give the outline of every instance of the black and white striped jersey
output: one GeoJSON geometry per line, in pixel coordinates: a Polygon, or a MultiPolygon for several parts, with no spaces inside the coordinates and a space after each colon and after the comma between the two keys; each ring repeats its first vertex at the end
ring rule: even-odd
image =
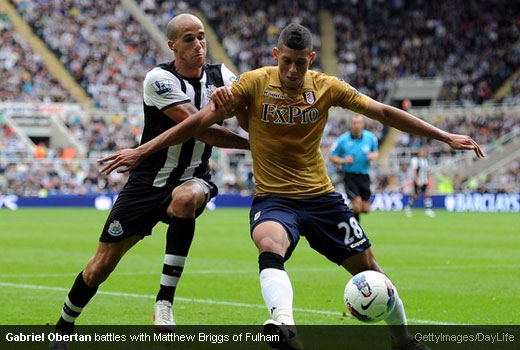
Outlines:
{"type": "Polygon", "coordinates": [[[428,183],[428,168],[429,166],[428,161],[426,158],[418,157],[414,157],[411,159],[411,163],[410,167],[417,172],[418,178],[419,181],[421,185],[424,185],[428,183]]]}
{"type": "MultiPolygon", "coordinates": [[[[148,72],[143,83],[144,97],[144,116],[145,120],[141,143],[145,143],[177,124],[162,112],[170,107],[186,103],[192,103],[198,110],[209,104],[212,91],[218,87],[225,85],[230,86],[236,76],[224,65],[218,64],[214,65],[204,64],[200,78],[190,78],[184,77],[175,70],[174,62],[160,64],[148,72]]],[[[169,147],[146,158],[130,175],[131,179],[157,187],[174,186],[179,182],[195,177],[210,178],[209,160],[212,150],[211,146],[192,138],[183,144],[169,147]]]]}

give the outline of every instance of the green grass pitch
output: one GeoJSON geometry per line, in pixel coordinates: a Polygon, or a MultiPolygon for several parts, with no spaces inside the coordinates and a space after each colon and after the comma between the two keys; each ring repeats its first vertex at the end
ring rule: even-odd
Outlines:
{"type": "MultiPolygon", "coordinates": [[[[406,218],[402,212],[375,212],[362,217],[362,224],[370,238],[378,261],[397,287],[411,324],[520,324],[520,272],[520,218],[518,213],[453,213],[438,211],[435,218],[428,218],[419,209],[412,218],[406,218]]],[[[0,214],[0,325],[16,324],[39,325],[55,322],[60,315],[62,303],[75,277],[95,251],[99,234],[108,213],[91,209],[23,209],[12,211],[1,209],[0,214]]],[[[174,312],[177,324],[262,324],[268,315],[259,288],[256,250],[249,236],[248,213],[247,209],[218,209],[204,213],[198,221],[195,239],[177,292],[174,312]]],[[[162,267],[166,226],[159,223],[152,236],[140,242],[128,253],[79,318],[76,324],[151,324],[152,311],[162,267]]],[[[360,324],[356,320],[344,316],[343,289],[351,275],[314,252],[303,238],[286,267],[294,287],[295,320],[299,324],[360,324]]]]}

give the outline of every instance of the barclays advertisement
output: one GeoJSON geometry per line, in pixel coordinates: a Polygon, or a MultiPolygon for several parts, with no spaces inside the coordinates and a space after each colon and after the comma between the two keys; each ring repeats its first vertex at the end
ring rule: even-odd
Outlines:
{"type": "MultiPolygon", "coordinates": [[[[457,193],[458,194],[432,196],[434,209],[444,209],[451,212],[520,212],[520,193],[471,193],[467,194],[457,193]]],[[[0,195],[0,209],[14,210],[26,207],[88,207],[100,210],[109,210],[117,198],[117,194],[105,194],[101,195],[72,195],[50,196],[44,198],[36,197],[19,197],[15,195],[0,195]]],[[[372,210],[389,211],[402,211],[410,196],[399,193],[379,193],[372,196],[372,210]]],[[[253,199],[253,196],[243,196],[232,194],[221,194],[211,201],[208,205],[210,209],[230,207],[249,207],[253,199]]],[[[423,207],[423,199],[422,197],[415,203],[416,207],[423,207]]]]}

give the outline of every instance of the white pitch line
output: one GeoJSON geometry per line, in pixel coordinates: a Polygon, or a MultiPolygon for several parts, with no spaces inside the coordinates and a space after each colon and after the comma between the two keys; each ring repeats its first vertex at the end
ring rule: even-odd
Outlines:
{"type": "MultiPolygon", "coordinates": [[[[224,270],[221,269],[217,270],[191,270],[183,275],[207,274],[224,275],[247,274],[257,274],[259,269],[239,270],[224,270]]],[[[15,278],[19,277],[24,278],[53,277],[60,277],[77,276],[78,272],[74,272],[70,273],[46,273],[24,274],[0,274],[0,278],[15,278]]],[[[296,268],[292,269],[287,269],[291,272],[336,272],[338,271],[330,268],[296,268]]],[[[156,271],[140,271],[122,272],[114,272],[113,275],[155,275],[160,276],[160,270],[156,271]]]]}
{"type": "MultiPolygon", "coordinates": [[[[220,305],[225,305],[239,307],[261,309],[265,309],[264,305],[226,301],[206,299],[198,299],[192,298],[176,297],[176,300],[187,302],[220,305]]],[[[0,282],[0,286],[6,287],[26,289],[47,290],[53,291],[68,292],[69,288],[24,284],[19,284],[3,282],[0,282]]],[[[155,299],[156,295],[140,294],[119,292],[103,291],[98,291],[96,294],[103,295],[134,298],[151,299],[155,299]]],[[[341,316],[343,313],[326,310],[319,310],[300,308],[294,308],[293,310],[297,312],[328,315],[337,316],[341,316]]],[[[466,325],[456,323],[439,321],[408,318],[410,322],[433,325],[466,325]]]]}
{"type": "MultiPolygon", "coordinates": [[[[491,268],[505,268],[518,269],[520,266],[514,265],[448,265],[432,266],[428,267],[429,270],[458,269],[468,269],[491,268]]],[[[185,275],[207,274],[224,275],[247,274],[254,274],[258,273],[258,269],[240,270],[194,270],[186,271],[185,275]]],[[[0,278],[17,278],[60,277],[77,276],[78,272],[73,272],[71,273],[53,273],[17,274],[0,274],[0,278]]],[[[300,268],[286,268],[289,273],[306,273],[310,272],[333,273],[339,272],[337,269],[324,267],[306,268],[298,267],[300,268]]],[[[114,275],[159,275],[159,271],[143,271],[119,272],[115,271],[114,275]]],[[[394,267],[386,267],[384,271],[393,271],[397,270],[401,271],[408,270],[423,270],[424,266],[414,266],[410,267],[402,267],[398,268],[394,267]]]]}

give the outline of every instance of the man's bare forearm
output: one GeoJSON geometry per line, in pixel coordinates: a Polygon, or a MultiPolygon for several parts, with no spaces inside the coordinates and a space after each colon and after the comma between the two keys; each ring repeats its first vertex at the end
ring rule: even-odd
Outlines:
{"type": "MultiPolygon", "coordinates": [[[[242,137],[219,125],[215,124],[216,125],[209,126],[206,130],[198,132],[196,138],[201,141],[216,147],[224,148],[243,149],[249,149],[249,143],[248,139],[242,137]]],[[[190,115],[194,115],[198,112],[197,108],[191,104],[186,104],[185,108],[190,115]]]]}
{"type": "Polygon", "coordinates": [[[249,143],[248,139],[244,138],[233,132],[219,125],[212,125],[206,130],[198,135],[197,134],[197,138],[201,141],[216,147],[225,148],[240,149],[249,150],[249,143]]]}
{"type": "Polygon", "coordinates": [[[438,141],[448,142],[449,138],[449,134],[446,132],[404,111],[391,106],[386,105],[382,109],[381,115],[377,114],[373,114],[367,111],[367,116],[377,120],[384,124],[395,128],[405,132],[440,140],[438,141]]]}
{"type": "Polygon", "coordinates": [[[137,148],[140,152],[142,158],[146,157],[160,150],[174,145],[183,143],[195,136],[200,132],[199,129],[204,129],[205,119],[214,113],[210,111],[209,107],[206,107],[191,116],[175,126],[167,130],[158,136],[142,145],[137,148]]]}

